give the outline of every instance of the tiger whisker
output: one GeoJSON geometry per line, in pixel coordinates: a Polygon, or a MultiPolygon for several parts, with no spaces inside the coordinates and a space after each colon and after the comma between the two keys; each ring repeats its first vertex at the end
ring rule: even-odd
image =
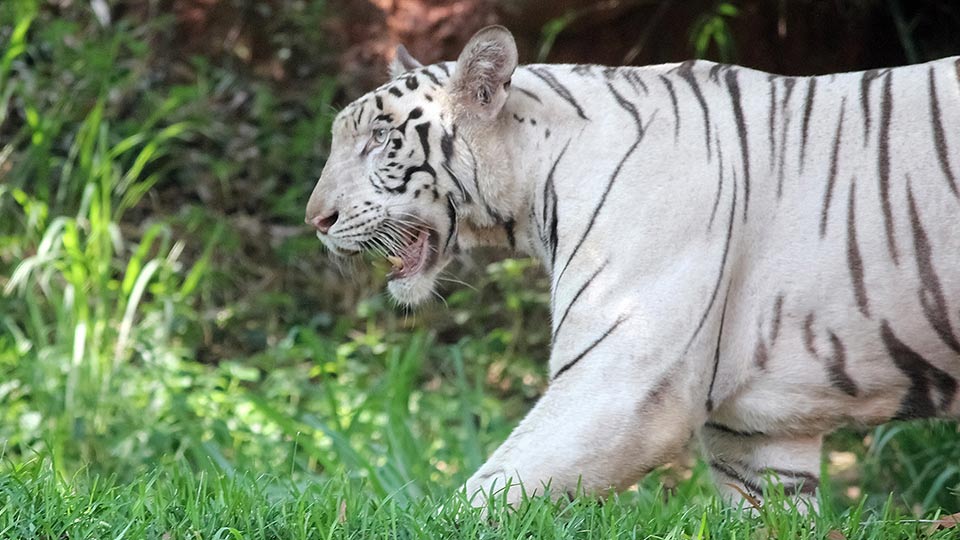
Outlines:
{"type": "Polygon", "coordinates": [[[458,284],[466,287],[476,292],[480,291],[473,285],[458,279],[451,277],[451,275],[445,272],[441,272],[436,279],[442,281],[458,284]]]}
{"type": "Polygon", "coordinates": [[[435,289],[431,289],[430,291],[432,295],[436,296],[443,303],[445,307],[449,308],[449,306],[445,298],[437,291],[435,289]]]}

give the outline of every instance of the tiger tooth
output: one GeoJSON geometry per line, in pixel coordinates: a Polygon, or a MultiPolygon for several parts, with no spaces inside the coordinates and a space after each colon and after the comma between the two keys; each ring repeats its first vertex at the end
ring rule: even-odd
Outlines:
{"type": "Polygon", "coordinates": [[[403,261],[400,257],[394,256],[387,256],[386,258],[391,264],[395,269],[399,269],[403,267],[403,261]]]}

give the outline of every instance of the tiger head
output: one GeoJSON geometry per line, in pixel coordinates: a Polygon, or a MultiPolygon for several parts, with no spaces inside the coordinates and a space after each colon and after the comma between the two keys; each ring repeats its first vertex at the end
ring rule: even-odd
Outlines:
{"type": "Polygon", "coordinates": [[[510,78],[517,64],[517,48],[509,31],[496,25],[481,30],[469,41],[456,63],[422,66],[401,46],[391,67],[392,80],[342,109],[333,122],[331,152],[306,207],[306,222],[317,230],[317,235],[333,257],[346,257],[368,251],[387,257],[393,268],[388,277],[388,290],[401,304],[416,304],[430,296],[439,273],[466,244],[498,214],[479,191],[477,172],[497,169],[482,162],[492,151],[472,144],[486,130],[493,128],[506,100],[510,78]]]}

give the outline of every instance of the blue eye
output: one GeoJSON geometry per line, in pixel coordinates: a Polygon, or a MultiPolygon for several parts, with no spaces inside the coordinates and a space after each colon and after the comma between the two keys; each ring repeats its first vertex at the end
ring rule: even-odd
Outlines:
{"type": "Polygon", "coordinates": [[[385,128],[377,128],[373,130],[372,138],[376,144],[383,144],[387,139],[388,133],[389,135],[389,130],[385,128]]]}

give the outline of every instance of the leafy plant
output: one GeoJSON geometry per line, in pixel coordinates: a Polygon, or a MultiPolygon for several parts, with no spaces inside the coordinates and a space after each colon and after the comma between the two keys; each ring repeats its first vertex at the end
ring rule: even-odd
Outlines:
{"type": "Polygon", "coordinates": [[[700,16],[692,26],[690,32],[690,42],[696,58],[709,58],[712,50],[720,61],[726,63],[732,62],[736,55],[734,37],[729,25],[729,20],[739,15],[739,9],[731,2],[718,2],[713,10],[700,16]]]}
{"type": "Polygon", "coordinates": [[[955,423],[929,421],[918,423],[893,423],[876,428],[870,438],[869,453],[864,464],[864,480],[876,491],[891,491],[896,498],[908,504],[917,512],[938,508],[954,508],[960,505],[960,431],[955,423]]]}

